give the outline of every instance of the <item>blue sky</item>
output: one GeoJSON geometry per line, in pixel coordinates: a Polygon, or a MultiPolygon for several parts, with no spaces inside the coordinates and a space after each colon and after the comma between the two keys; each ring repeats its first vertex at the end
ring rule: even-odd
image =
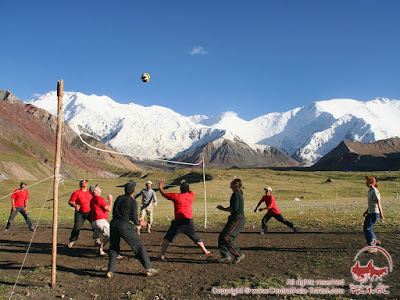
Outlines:
{"type": "Polygon", "coordinates": [[[273,112],[282,112],[317,101],[335,98],[349,98],[365,101],[381,97],[400,99],[400,94],[400,17],[400,1],[339,0],[331,1],[284,0],[218,1],[87,1],[16,1],[1,1],[2,23],[0,30],[2,39],[1,56],[0,90],[9,90],[23,101],[56,89],[57,80],[64,79],[64,91],[75,91],[87,94],[106,95],[121,103],[133,102],[144,106],[159,105],[164,106],[184,115],[204,114],[210,117],[226,111],[236,111],[241,118],[248,120],[273,112]],[[139,76],[145,72],[151,73],[150,83],[142,83],[139,76]]]}

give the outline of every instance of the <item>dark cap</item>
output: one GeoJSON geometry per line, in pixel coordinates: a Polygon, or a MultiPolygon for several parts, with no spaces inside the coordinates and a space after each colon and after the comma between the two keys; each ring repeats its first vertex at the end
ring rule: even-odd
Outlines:
{"type": "Polygon", "coordinates": [[[88,182],[88,180],[86,179],[82,180],[80,180],[79,185],[80,186],[82,186],[82,184],[84,181],[88,182]]]}
{"type": "Polygon", "coordinates": [[[20,186],[24,185],[28,185],[24,182],[22,182],[21,181],[20,186]]]}
{"type": "Polygon", "coordinates": [[[124,187],[125,193],[126,195],[130,195],[134,192],[136,184],[134,181],[129,181],[129,182],[123,185],[117,186],[118,187],[124,187]]]}
{"type": "Polygon", "coordinates": [[[94,189],[99,185],[97,184],[95,185],[93,185],[89,187],[89,191],[93,196],[94,194],[94,189]]]}

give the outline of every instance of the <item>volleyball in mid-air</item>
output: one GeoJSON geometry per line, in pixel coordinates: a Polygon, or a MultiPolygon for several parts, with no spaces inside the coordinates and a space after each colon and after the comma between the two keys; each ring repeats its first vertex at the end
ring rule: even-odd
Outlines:
{"type": "Polygon", "coordinates": [[[141,80],[144,82],[148,82],[150,79],[150,75],[148,73],[144,73],[143,75],[142,73],[141,80]]]}

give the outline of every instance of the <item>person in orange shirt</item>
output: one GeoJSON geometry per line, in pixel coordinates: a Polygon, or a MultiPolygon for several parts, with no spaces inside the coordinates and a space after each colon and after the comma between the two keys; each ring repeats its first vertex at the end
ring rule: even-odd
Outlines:
{"type": "Polygon", "coordinates": [[[270,187],[266,187],[268,188],[264,188],[265,192],[265,196],[263,196],[259,202],[254,210],[254,212],[256,212],[258,207],[260,206],[262,202],[265,202],[266,206],[265,208],[260,208],[259,211],[266,210],[267,210],[267,212],[263,218],[262,221],[262,226],[263,232],[262,230],[261,234],[266,234],[267,232],[267,222],[273,217],[280,222],[286,225],[291,228],[294,232],[295,233],[297,233],[297,230],[292,223],[286,220],[282,215],[276,203],[275,197],[272,194],[272,188],[270,187]]]}
{"type": "Polygon", "coordinates": [[[25,189],[26,185],[26,183],[22,182],[20,183],[20,187],[19,189],[15,189],[12,195],[11,194],[12,203],[12,207],[5,231],[9,231],[14,221],[13,221],[15,217],[19,212],[24,217],[26,222],[28,226],[31,231],[34,231],[34,227],[31,220],[29,216],[27,207],[29,198],[29,194],[28,190],[25,189]]]}

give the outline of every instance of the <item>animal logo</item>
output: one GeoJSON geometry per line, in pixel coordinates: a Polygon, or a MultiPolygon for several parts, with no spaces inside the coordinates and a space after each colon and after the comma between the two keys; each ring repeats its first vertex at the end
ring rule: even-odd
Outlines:
{"type": "Polygon", "coordinates": [[[382,277],[388,274],[388,269],[387,267],[381,268],[375,266],[373,260],[370,260],[368,264],[365,266],[361,266],[359,261],[357,261],[355,265],[351,268],[351,272],[353,275],[353,279],[360,282],[360,283],[364,283],[368,281],[369,280],[374,281],[378,281],[378,280],[382,281],[382,277]]]}
{"type": "Polygon", "coordinates": [[[354,259],[356,262],[351,268],[351,272],[353,276],[353,279],[361,283],[365,283],[368,281],[383,281],[382,278],[386,275],[393,270],[393,264],[392,259],[390,255],[384,248],[372,245],[374,246],[369,246],[365,247],[359,251],[354,259]],[[368,264],[363,267],[357,259],[359,255],[366,251],[374,248],[375,252],[379,252],[383,254],[386,258],[388,260],[389,266],[383,267],[378,267],[374,265],[374,260],[369,260],[368,264]]]}

